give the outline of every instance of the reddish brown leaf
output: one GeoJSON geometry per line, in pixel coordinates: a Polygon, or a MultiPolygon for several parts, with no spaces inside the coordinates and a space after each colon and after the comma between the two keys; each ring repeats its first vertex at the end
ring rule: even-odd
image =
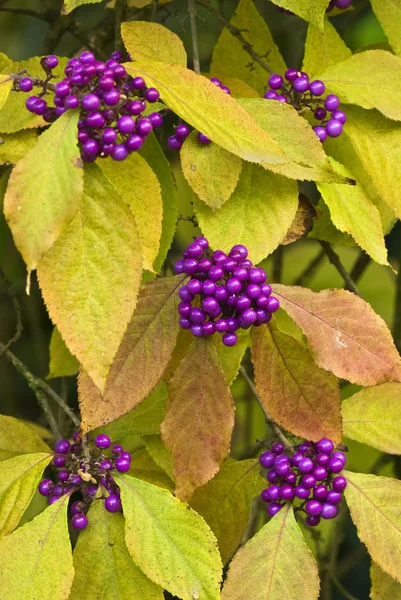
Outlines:
{"type": "Polygon", "coordinates": [[[207,483],[219,470],[221,463],[229,455],[231,436],[234,424],[234,403],[217,356],[217,350],[211,338],[201,338],[194,341],[186,355],[178,367],[169,383],[169,395],[165,420],[161,426],[162,439],[174,459],[174,478],[176,482],[176,495],[182,500],[187,500],[195,489],[207,483]]]}
{"type": "Polygon", "coordinates": [[[107,423],[128,412],[147,397],[162,376],[171,357],[179,330],[177,307],[179,301],[178,290],[185,276],[179,276],[157,279],[142,286],[139,293],[137,307],[121,343],[107,378],[103,396],[83,370],[79,377],[79,396],[82,419],[82,431],[86,432],[107,423]]]}
{"type": "Polygon", "coordinates": [[[342,439],[341,415],[341,403],[338,382],[333,376],[318,367],[315,363],[312,356],[304,344],[279,330],[276,324],[272,323],[267,326],[256,328],[253,333],[252,358],[254,366],[256,386],[264,406],[275,421],[296,435],[315,441],[326,436],[338,442],[342,439]]]}
{"type": "Polygon", "coordinates": [[[353,293],[343,290],[326,290],[316,293],[306,288],[274,285],[274,293],[279,299],[282,307],[291,317],[307,337],[317,364],[337,376],[359,385],[370,386],[389,381],[401,381],[401,360],[387,326],[381,317],[374,312],[370,305],[353,293]]]}
{"type": "Polygon", "coordinates": [[[313,205],[309,201],[307,197],[302,194],[299,194],[299,205],[294,219],[284,239],[281,243],[281,245],[289,245],[302,237],[306,237],[307,234],[311,229],[313,225],[313,220],[316,216],[316,211],[313,205]]]}

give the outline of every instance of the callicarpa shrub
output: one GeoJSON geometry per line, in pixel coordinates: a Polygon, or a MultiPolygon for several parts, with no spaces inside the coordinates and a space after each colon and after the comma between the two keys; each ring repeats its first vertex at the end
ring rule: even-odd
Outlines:
{"type": "Polygon", "coordinates": [[[401,145],[401,11],[394,0],[239,0],[114,0],[60,0],[29,4],[0,1],[0,193],[3,219],[0,224],[0,374],[2,397],[0,420],[0,600],[249,600],[396,600],[401,597],[401,357],[400,149],[401,145]]]}

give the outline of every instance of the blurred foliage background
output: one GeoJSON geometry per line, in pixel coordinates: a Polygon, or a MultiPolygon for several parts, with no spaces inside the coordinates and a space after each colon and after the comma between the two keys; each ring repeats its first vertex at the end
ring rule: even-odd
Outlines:
{"type": "MultiPolygon", "coordinates": [[[[114,16],[118,10],[125,20],[153,20],[161,23],[181,36],[191,61],[191,40],[186,0],[174,0],[163,5],[155,1],[146,6],[146,0],[109,0],[81,7],[64,17],[60,17],[61,0],[0,0],[0,51],[16,61],[39,55],[53,53],[70,57],[85,47],[97,48],[99,58],[109,55],[120,42],[114,16]]],[[[12,350],[36,375],[45,378],[49,370],[49,344],[52,328],[34,274],[29,297],[25,294],[26,270],[2,215],[0,221],[0,339],[7,341],[15,330],[15,313],[7,290],[9,286],[21,306],[24,332],[12,350]]],[[[263,264],[271,279],[287,284],[300,283],[317,291],[324,288],[343,287],[344,282],[322,251],[318,241],[308,239],[281,248],[263,264]],[[316,266],[309,274],[305,271],[315,258],[316,266]]],[[[334,247],[349,272],[363,266],[358,282],[361,294],[392,329],[395,318],[397,277],[390,269],[368,262],[356,247],[334,247]]],[[[331,543],[339,547],[337,575],[354,597],[362,600],[369,599],[369,557],[357,538],[351,520],[347,517],[344,538],[339,539],[335,532],[331,543]]],[[[232,388],[237,404],[237,417],[233,448],[233,456],[240,459],[255,455],[259,441],[268,435],[261,410],[249,392],[243,380],[239,377],[232,388]]],[[[332,22],[353,51],[368,47],[387,47],[386,38],[367,0],[353,0],[354,10],[333,18],[332,22]]],[[[295,16],[282,15],[268,0],[256,0],[255,4],[267,22],[288,66],[301,66],[307,24],[295,16]]],[[[1,412],[45,425],[34,395],[24,380],[4,358],[0,357],[1,412]]],[[[350,441],[349,468],[364,472],[373,472],[400,477],[401,466],[394,461],[385,463],[377,450],[350,441]]],[[[198,25],[202,71],[208,71],[213,49],[222,28],[221,23],[203,7],[198,6],[198,25]]],[[[181,173],[177,157],[169,153],[176,178],[179,197],[179,213],[185,217],[191,216],[190,191],[181,173]]],[[[174,261],[197,232],[191,222],[180,220],[170,258],[174,261]]],[[[401,244],[401,228],[398,223],[386,240],[392,264],[398,267],[401,244]]],[[[76,378],[53,379],[52,385],[76,407],[76,378]]],[[[238,3],[234,0],[215,0],[213,4],[226,19],[230,18],[238,3]]],[[[0,166],[0,202],[4,193],[10,168],[0,166]]],[[[345,398],[356,390],[356,386],[344,385],[342,391],[345,398]]],[[[257,530],[265,517],[261,509],[258,522],[251,525],[257,530]]],[[[333,591],[333,600],[347,597],[337,591],[333,591]]],[[[323,530],[323,545],[330,533],[323,530]]],[[[166,151],[167,131],[163,143],[166,151]]],[[[313,190],[308,193],[312,200],[313,190]]]]}

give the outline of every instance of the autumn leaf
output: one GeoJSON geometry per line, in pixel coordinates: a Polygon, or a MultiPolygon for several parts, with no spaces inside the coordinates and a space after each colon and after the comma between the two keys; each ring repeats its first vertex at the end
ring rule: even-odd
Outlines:
{"type": "Polygon", "coordinates": [[[351,57],[352,53],[343,40],[335,28],[326,16],[324,23],[324,31],[320,32],[313,26],[309,24],[305,46],[305,51],[302,68],[311,78],[320,73],[330,66],[346,60],[351,57]]]}
{"type": "Polygon", "coordinates": [[[144,60],[148,59],[171,64],[179,64],[185,67],[187,62],[187,57],[183,42],[175,33],[157,23],[136,20],[121,24],[121,33],[126,49],[135,60],[144,60]]]}
{"type": "Polygon", "coordinates": [[[395,580],[381,569],[374,561],[372,561],[370,573],[371,581],[371,589],[370,596],[371,600],[401,600],[401,584],[395,580]]]}

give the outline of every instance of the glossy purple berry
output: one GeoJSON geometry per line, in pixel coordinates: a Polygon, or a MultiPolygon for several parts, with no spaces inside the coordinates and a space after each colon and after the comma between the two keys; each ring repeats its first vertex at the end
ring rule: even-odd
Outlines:
{"type": "Polygon", "coordinates": [[[202,289],[202,283],[197,279],[192,279],[188,282],[187,286],[187,290],[192,294],[195,295],[200,293],[202,289]]]}
{"type": "Polygon", "coordinates": [[[89,128],[94,129],[99,129],[104,127],[105,123],[105,119],[101,113],[99,112],[90,112],[86,119],[86,123],[89,128]]]}
{"type": "Polygon", "coordinates": [[[28,92],[32,90],[33,86],[32,80],[30,78],[26,77],[21,79],[20,78],[19,84],[20,90],[24,92],[28,92]]]}
{"type": "Polygon", "coordinates": [[[53,459],[53,461],[54,465],[58,468],[64,467],[66,463],[66,458],[63,456],[55,456],[53,459]]]}
{"type": "Polygon", "coordinates": [[[190,320],[194,323],[199,324],[204,323],[206,319],[206,315],[205,311],[199,308],[192,308],[191,311],[190,316],[190,320]]]}
{"type": "Polygon", "coordinates": [[[248,297],[252,299],[256,299],[260,297],[261,293],[261,290],[257,283],[251,283],[247,286],[246,291],[246,293],[248,297]]]}
{"type": "Polygon", "coordinates": [[[265,92],[264,97],[265,99],[272,100],[276,100],[278,96],[277,92],[273,90],[269,90],[265,92]]]}
{"type": "Polygon", "coordinates": [[[115,129],[109,127],[105,129],[104,130],[102,134],[102,141],[106,144],[114,144],[117,138],[117,133],[115,129]]]}
{"type": "Polygon", "coordinates": [[[209,138],[204,134],[200,132],[198,132],[197,137],[198,140],[201,144],[206,145],[210,144],[211,143],[211,139],[209,138]]]}
{"type": "Polygon", "coordinates": [[[282,500],[286,501],[290,501],[294,499],[295,495],[295,491],[292,485],[282,485],[280,489],[280,496],[282,500]]]}
{"type": "Polygon", "coordinates": [[[111,441],[109,437],[105,434],[100,434],[96,436],[95,440],[95,444],[98,448],[105,449],[109,448],[111,444],[111,441]]]}
{"type": "Polygon", "coordinates": [[[228,325],[226,320],[224,319],[219,319],[215,324],[215,330],[219,333],[226,333],[228,329],[228,325]]]}
{"type": "Polygon", "coordinates": [[[69,471],[65,470],[67,469],[63,469],[58,472],[57,477],[60,482],[63,483],[67,482],[69,478],[69,471]]]}
{"type": "Polygon", "coordinates": [[[113,468],[113,463],[109,460],[105,459],[107,460],[103,460],[100,464],[100,468],[105,471],[112,470],[113,468]]]}
{"type": "Polygon", "coordinates": [[[43,496],[47,497],[51,495],[53,491],[54,487],[54,483],[50,480],[49,479],[45,479],[40,482],[38,487],[39,493],[43,496]]]}
{"type": "Polygon", "coordinates": [[[327,496],[328,492],[326,486],[322,484],[319,484],[314,488],[313,493],[313,497],[317,500],[325,500],[327,496]]]}
{"type": "Polygon", "coordinates": [[[205,336],[210,336],[214,334],[215,332],[215,326],[213,322],[210,321],[205,323],[202,326],[202,334],[205,336]]]}
{"type": "Polygon", "coordinates": [[[331,115],[332,119],[338,120],[339,121],[343,124],[345,124],[347,120],[346,114],[343,111],[339,110],[335,110],[337,111],[333,111],[331,115]]]}
{"type": "Polygon", "coordinates": [[[309,87],[309,80],[306,76],[302,76],[296,78],[293,84],[294,89],[299,93],[303,93],[307,91],[309,87]]]}
{"type": "Polygon", "coordinates": [[[308,515],[306,518],[306,522],[309,526],[313,527],[318,526],[321,520],[320,516],[316,516],[308,515]]]}
{"type": "Polygon", "coordinates": [[[313,471],[313,474],[317,481],[322,481],[326,479],[328,474],[327,469],[323,466],[319,465],[315,467],[313,471]]]}
{"type": "Polygon", "coordinates": [[[327,111],[322,107],[319,107],[315,110],[314,115],[317,120],[323,120],[325,119],[327,115],[327,111]]]}
{"type": "Polygon", "coordinates": [[[286,80],[291,82],[296,80],[295,79],[298,77],[298,72],[296,69],[292,68],[286,70],[285,75],[286,80]]]}
{"type": "Polygon", "coordinates": [[[125,145],[123,144],[117,144],[113,149],[111,156],[113,160],[120,161],[124,160],[128,157],[129,152],[125,145]]]}
{"type": "Polygon", "coordinates": [[[103,96],[103,99],[105,103],[109,106],[115,106],[119,103],[120,99],[120,94],[118,90],[116,89],[112,89],[110,90],[105,92],[103,96]]]}
{"type": "Polygon", "coordinates": [[[71,506],[70,511],[73,516],[77,514],[82,514],[85,512],[86,506],[84,502],[80,501],[75,501],[71,506]]]}
{"type": "Polygon", "coordinates": [[[343,130],[343,125],[339,120],[333,119],[331,119],[327,122],[326,127],[327,135],[334,138],[340,136],[343,130]]]}
{"type": "Polygon", "coordinates": [[[163,124],[163,117],[159,113],[155,112],[148,114],[148,117],[152,124],[153,128],[160,128],[163,124]]]}
{"type": "Polygon", "coordinates": [[[330,439],[326,438],[321,438],[316,444],[316,449],[321,453],[325,453],[329,454],[333,451],[334,447],[333,443],[330,439]]]}
{"type": "Polygon", "coordinates": [[[266,309],[271,313],[275,312],[280,308],[280,304],[278,299],[276,297],[270,296],[266,305],[266,309]]]}
{"type": "Polygon", "coordinates": [[[330,112],[337,110],[340,104],[340,100],[339,100],[338,96],[337,96],[333,94],[329,94],[326,98],[325,101],[324,108],[330,112]]]}
{"type": "Polygon", "coordinates": [[[301,473],[305,473],[305,474],[313,472],[314,466],[313,460],[307,457],[303,457],[298,463],[298,468],[301,473]]]}
{"type": "Polygon", "coordinates": [[[60,440],[56,443],[55,448],[55,452],[61,454],[65,454],[69,451],[70,447],[70,442],[67,440],[60,440]]]}
{"type": "Polygon", "coordinates": [[[143,144],[144,140],[141,136],[137,134],[133,134],[126,140],[125,144],[127,148],[131,151],[136,151],[140,149],[143,144]]]}
{"type": "Polygon", "coordinates": [[[203,332],[202,325],[200,324],[194,324],[192,325],[191,326],[191,333],[196,337],[201,337],[203,336],[203,332]]]}
{"type": "Polygon", "coordinates": [[[148,88],[145,92],[144,96],[146,100],[150,103],[153,103],[158,101],[160,97],[160,95],[159,91],[155,88],[148,88]]]}
{"type": "Polygon", "coordinates": [[[274,75],[271,75],[268,81],[268,85],[269,85],[271,89],[275,90],[280,89],[283,83],[283,79],[281,76],[277,74],[272,74],[274,75]]]}
{"type": "Polygon", "coordinates": [[[184,270],[187,274],[192,275],[196,274],[198,271],[198,262],[196,259],[188,258],[184,260],[184,270]]]}
{"type": "Polygon", "coordinates": [[[330,456],[327,454],[322,454],[324,453],[320,454],[319,454],[316,456],[316,460],[319,465],[326,467],[328,464],[330,460],[330,456]]]}
{"type": "Polygon", "coordinates": [[[222,340],[223,344],[226,346],[230,347],[234,346],[237,342],[238,339],[236,334],[234,333],[227,333],[223,335],[222,340]]]}
{"type": "Polygon", "coordinates": [[[250,298],[248,296],[242,295],[244,296],[240,296],[236,302],[236,310],[239,312],[243,312],[248,309],[250,308],[252,302],[250,298]]]}
{"type": "Polygon", "coordinates": [[[69,84],[68,84],[63,81],[61,81],[56,84],[54,89],[55,95],[59,97],[63,97],[67,96],[70,92],[70,88],[69,84]]]}
{"type": "Polygon", "coordinates": [[[312,95],[316,96],[320,96],[324,93],[326,88],[325,85],[322,81],[319,80],[315,80],[310,83],[309,88],[310,91],[312,95]]]}
{"type": "Polygon", "coordinates": [[[118,471],[123,473],[128,471],[130,467],[130,460],[129,460],[125,457],[121,456],[117,458],[115,462],[115,466],[117,470],[118,471]]]}
{"type": "Polygon", "coordinates": [[[58,58],[54,55],[47,55],[43,60],[44,65],[49,69],[53,69],[57,67],[59,63],[58,58]]]}
{"type": "Polygon", "coordinates": [[[136,127],[138,134],[142,136],[142,137],[146,137],[148,135],[152,132],[153,128],[152,124],[149,118],[145,117],[136,120],[136,127]]]}
{"type": "Polygon", "coordinates": [[[278,464],[277,464],[275,468],[276,472],[280,477],[283,476],[287,475],[290,471],[290,467],[289,463],[285,461],[282,461],[278,464]]]}
{"type": "Polygon", "coordinates": [[[72,520],[71,518],[71,523],[74,528],[78,530],[82,530],[86,528],[88,524],[88,520],[85,514],[77,514],[73,515],[72,520]]]}
{"type": "Polygon", "coordinates": [[[282,509],[283,505],[276,503],[272,503],[268,505],[267,510],[268,513],[270,517],[273,517],[274,516],[282,509]]]}
{"type": "Polygon", "coordinates": [[[48,499],[48,505],[51,505],[55,503],[60,498],[57,496],[50,496],[48,499]]]}
{"type": "Polygon", "coordinates": [[[310,489],[305,488],[304,486],[298,485],[295,489],[295,496],[300,499],[304,500],[310,497],[310,489]]]}
{"type": "Polygon", "coordinates": [[[92,52],[88,51],[85,51],[80,54],[79,59],[82,64],[89,64],[94,63],[96,59],[94,54],[92,52]]]}
{"type": "Polygon", "coordinates": [[[317,126],[313,127],[313,129],[314,133],[315,132],[319,139],[322,143],[327,139],[327,132],[325,127],[323,126],[317,126]]]}
{"type": "Polygon", "coordinates": [[[183,144],[183,140],[175,135],[173,135],[168,138],[167,143],[168,143],[168,147],[173,150],[180,150],[183,144]]]}
{"type": "Polygon", "coordinates": [[[330,490],[332,491],[329,491],[326,498],[326,502],[332,504],[338,504],[340,503],[342,499],[342,493],[334,490],[330,490]]]}
{"type": "Polygon", "coordinates": [[[209,272],[208,275],[211,280],[215,282],[218,281],[223,278],[224,274],[224,272],[223,268],[218,265],[212,267],[209,272]]]}
{"type": "Polygon", "coordinates": [[[120,117],[117,122],[117,127],[120,132],[121,133],[125,135],[129,134],[133,132],[135,128],[135,123],[131,116],[125,115],[121,117],[120,117]]]}
{"type": "Polygon", "coordinates": [[[339,512],[339,508],[337,505],[331,504],[325,502],[322,506],[321,517],[324,519],[331,519],[335,518],[338,514],[339,512]]]}
{"type": "Polygon", "coordinates": [[[291,471],[285,476],[285,480],[288,484],[293,485],[296,483],[297,476],[296,475],[293,471],[291,471]]]}
{"type": "Polygon", "coordinates": [[[85,111],[90,111],[90,112],[98,110],[101,104],[100,99],[96,94],[91,93],[84,96],[81,101],[82,107],[85,111]]]}
{"type": "Polygon", "coordinates": [[[189,318],[184,317],[180,317],[179,320],[179,324],[181,328],[186,329],[191,329],[192,323],[189,318]]]}
{"type": "Polygon", "coordinates": [[[308,515],[314,516],[318,516],[321,514],[322,510],[322,504],[317,500],[310,500],[306,503],[305,508],[305,510],[308,515]]]}
{"type": "Polygon", "coordinates": [[[338,476],[333,478],[332,485],[334,491],[340,492],[344,491],[347,486],[347,481],[345,477],[341,476],[338,476]]]}
{"type": "Polygon", "coordinates": [[[113,513],[118,512],[120,511],[122,507],[120,498],[116,495],[114,494],[110,494],[105,500],[105,507],[108,512],[113,513]]]}
{"type": "Polygon", "coordinates": [[[190,131],[189,127],[185,124],[179,124],[176,128],[175,130],[175,134],[178,138],[183,139],[184,139],[189,136],[190,131]]]}
{"type": "Polygon", "coordinates": [[[316,484],[316,479],[314,475],[310,473],[303,476],[301,482],[302,486],[303,486],[308,489],[309,489],[313,488],[316,484]]]}
{"type": "Polygon", "coordinates": [[[213,314],[219,314],[221,313],[221,309],[219,304],[217,300],[213,297],[212,296],[208,296],[203,300],[202,305],[202,309],[207,313],[212,315],[213,314]]]}
{"type": "Polygon", "coordinates": [[[352,0],[335,0],[335,6],[340,9],[346,9],[350,7],[351,5],[352,0]]]}
{"type": "Polygon", "coordinates": [[[262,467],[266,468],[270,468],[272,467],[274,463],[275,455],[270,451],[264,451],[259,457],[259,461],[262,467]]]}
{"type": "Polygon", "coordinates": [[[191,244],[190,244],[186,250],[188,257],[193,258],[198,258],[202,255],[203,249],[201,245],[195,242],[191,244]]]}
{"type": "Polygon", "coordinates": [[[332,472],[333,473],[338,473],[342,471],[344,467],[343,461],[338,458],[334,457],[332,458],[331,458],[328,464],[328,470],[332,472]]]}
{"type": "Polygon", "coordinates": [[[174,269],[176,274],[180,274],[184,273],[184,265],[185,261],[182,259],[179,260],[175,262],[174,269]]]}

